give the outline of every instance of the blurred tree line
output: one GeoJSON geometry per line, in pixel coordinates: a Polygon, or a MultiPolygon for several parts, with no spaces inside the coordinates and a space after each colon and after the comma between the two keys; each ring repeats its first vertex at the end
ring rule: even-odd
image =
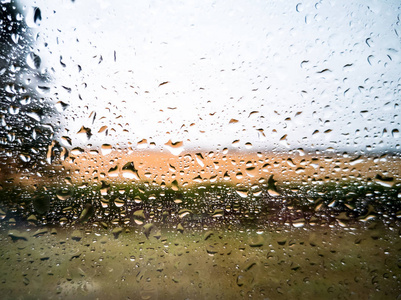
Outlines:
{"type": "Polygon", "coordinates": [[[58,143],[53,141],[55,132],[54,121],[57,111],[51,98],[50,90],[51,78],[47,70],[41,67],[41,59],[35,48],[36,37],[34,31],[27,24],[40,22],[42,18],[41,10],[36,7],[28,7],[24,9],[18,1],[2,1],[0,12],[0,141],[0,182],[12,182],[11,178],[19,174],[35,174],[41,177],[43,172],[51,173],[49,166],[54,156],[62,150],[58,143]],[[32,14],[27,14],[25,10],[33,9],[32,14]],[[33,19],[27,21],[27,17],[33,19]]]}

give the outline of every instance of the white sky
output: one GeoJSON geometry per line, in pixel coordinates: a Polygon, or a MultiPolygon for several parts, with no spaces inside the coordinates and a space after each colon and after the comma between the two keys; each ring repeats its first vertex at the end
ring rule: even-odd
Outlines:
{"type": "Polygon", "coordinates": [[[377,150],[386,149],[399,150],[401,73],[401,26],[399,1],[303,1],[241,1],[237,0],[217,1],[184,1],[140,0],[136,1],[78,0],[54,0],[50,1],[20,1],[26,5],[25,20],[39,36],[32,50],[42,58],[41,70],[48,69],[53,77],[52,88],[48,95],[56,102],[61,101],[69,105],[63,113],[64,128],[61,134],[71,137],[74,146],[107,144],[135,145],[143,139],[161,146],[170,140],[183,142],[185,148],[197,147],[210,148],[232,146],[233,140],[240,140],[234,146],[246,150],[245,143],[252,143],[252,150],[300,148],[377,150]],[[42,19],[38,24],[32,23],[33,5],[41,9],[42,19]],[[83,134],[76,134],[82,126],[91,128],[92,136],[88,141],[83,134]],[[105,125],[108,130],[97,132],[105,125]],[[231,118],[239,121],[230,124],[231,118]],[[64,87],[72,88],[70,93],[64,87]]]}

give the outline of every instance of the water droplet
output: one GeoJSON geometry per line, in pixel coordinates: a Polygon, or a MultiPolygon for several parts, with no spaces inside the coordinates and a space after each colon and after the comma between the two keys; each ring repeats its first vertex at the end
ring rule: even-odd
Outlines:
{"type": "Polygon", "coordinates": [[[13,33],[12,35],[11,33],[11,38],[14,43],[17,44],[18,44],[18,42],[20,38],[21,37],[17,34],[13,33]]]}
{"type": "Polygon", "coordinates": [[[181,209],[178,213],[178,214],[180,218],[184,218],[184,217],[192,215],[192,211],[188,209],[181,209]]]}
{"type": "Polygon", "coordinates": [[[258,168],[254,167],[247,167],[246,170],[247,175],[251,177],[256,177],[259,173],[259,172],[258,168]]]}
{"type": "Polygon", "coordinates": [[[146,237],[149,238],[150,235],[152,231],[155,227],[155,225],[151,223],[149,223],[143,226],[143,231],[146,237]]]}
{"type": "Polygon", "coordinates": [[[165,144],[165,148],[167,148],[172,154],[176,156],[180,155],[183,150],[184,152],[184,143],[181,141],[174,142],[174,143],[170,140],[166,143],[165,144]]]}
{"type": "MultiPolygon", "coordinates": [[[[83,235],[81,231],[79,230],[74,230],[71,234],[71,239],[78,242],[83,238],[83,235]]],[[[77,257],[77,254],[74,254],[73,257],[77,257]]],[[[78,257],[80,256],[79,254],[78,257]]]]}
{"type": "Polygon", "coordinates": [[[244,189],[237,189],[236,192],[239,196],[243,198],[247,198],[248,196],[248,191],[244,189]]]}
{"type": "Polygon", "coordinates": [[[179,190],[179,186],[177,180],[174,180],[171,184],[171,188],[173,191],[177,191],[179,190]]]}
{"type": "Polygon", "coordinates": [[[144,223],[145,219],[144,211],[142,210],[139,210],[135,211],[133,215],[134,221],[137,225],[142,225],[144,223]]]}
{"type": "Polygon", "coordinates": [[[94,216],[94,209],[92,205],[88,203],[87,203],[81,213],[79,218],[79,222],[86,222],[93,214],[94,216]]]}
{"type": "Polygon", "coordinates": [[[255,235],[257,236],[250,238],[249,243],[250,247],[262,247],[264,244],[264,240],[263,236],[259,235],[255,235]]]}
{"type": "Polygon", "coordinates": [[[79,147],[75,147],[77,148],[73,148],[71,151],[71,154],[74,155],[79,155],[83,153],[84,153],[84,149],[83,149],[79,147]]]}
{"type": "Polygon", "coordinates": [[[143,139],[137,143],[137,148],[140,149],[146,149],[148,146],[148,141],[145,139],[143,139]]]}
{"type": "Polygon", "coordinates": [[[243,286],[245,282],[244,277],[243,275],[238,275],[236,281],[237,285],[240,287],[242,287],[243,286]]]}
{"type": "Polygon", "coordinates": [[[81,136],[83,141],[85,142],[85,141],[90,139],[92,135],[91,130],[92,129],[82,126],[78,132],[76,133],[81,136]]]}
{"type": "Polygon", "coordinates": [[[212,215],[212,217],[213,217],[215,218],[224,216],[224,210],[220,209],[215,209],[212,215]]]}
{"type": "Polygon", "coordinates": [[[51,202],[51,198],[49,195],[43,194],[41,194],[34,197],[33,201],[33,205],[36,212],[40,214],[44,214],[50,210],[51,202]]]}
{"type": "Polygon", "coordinates": [[[36,54],[32,52],[28,54],[26,60],[28,66],[33,69],[39,69],[41,65],[41,57],[36,54]]]}
{"type": "Polygon", "coordinates": [[[123,231],[123,228],[119,227],[117,227],[113,229],[112,232],[113,235],[116,240],[123,231]]]}
{"type": "Polygon", "coordinates": [[[204,167],[205,166],[204,162],[204,158],[202,154],[200,153],[196,153],[196,155],[195,156],[198,163],[201,167],[204,167]]]}
{"type": "Polygon", "coordinates": [[[34,7],[34,14],[33,19],[34,23],[38,24],[39,26],[39,24],[42,19],[41,11],[40,8],[36,7],[34,7]]]}
{"type": "Polygon", "coordinates": [[[72,194],[70,190],[58,190],[56,194],[57,198],[60,200],[64,201],[68,199],[72,196],[72,194]]]}
{"type": "Polygon", "coordinates": [[[0,210],[0,220],[4,220],[6,216],[6,212],[1,209],[0,210]]]}
{"type": "Polygon", "coordinates": [[[140,180],[139,174],[138,173],[138,169],[137,171],[134,165],[134,162],[129,162],[125,164],[122,169],[122,173],[123,177],[129,179],[140,180]]]}
{"type": "Polygon", "coordinates": [[[184,228],[181,223],[177,225],[177,230],[179,233],[183,233],[184,232],[184,228]]]}
{"type": "Polygon", "coordinates": [[[395,184],[396,182],[394,178],[392,177],[384,177],[378,174],[377,174],[375,178],[374,177],[374,181],[380,185],[385,187],[392,188],[395,184]]]}
{"type": "Polygon", "coordinates": [[[18,231],[16,230],[11,230],[8,232],[8,236],[14,241],[20,240],[24,241],[28,241],[29,237],[28,237],[27,233],[18,231]]]}
{"type": "Polygon", "coordinates": [[[109,144],[103,144],[101,147],[101,151],[102,155],[106,155],[110,154],[113,150],[113,147],[109,144]]]}
{"type": "Polygon", "coordinates": [[[250,149],[253,147],[252,143],[248,142],[246,143],[245,144],[245,148],[249,150],[250,149]]]}
{"type": "Polygon", "coordinates": [[[268,180],[268,194],[271,196],[275,197],[280,195],[276,187],[276,182],[273,177],[273,175],[271,175],[268,180]]]}

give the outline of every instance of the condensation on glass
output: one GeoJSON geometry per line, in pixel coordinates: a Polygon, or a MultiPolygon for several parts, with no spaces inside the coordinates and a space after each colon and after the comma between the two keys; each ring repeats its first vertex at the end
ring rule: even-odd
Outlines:
{"type": "Polygon", "coordinates": [[[4,299],[246,299],[338,299],[397,299],[401,297],[400,223],[401,213],[400,103],[401,77],[401,8],[398,1],[166,1],[52,1],[2,0],[0,27],[0,290],[4,299]]]}

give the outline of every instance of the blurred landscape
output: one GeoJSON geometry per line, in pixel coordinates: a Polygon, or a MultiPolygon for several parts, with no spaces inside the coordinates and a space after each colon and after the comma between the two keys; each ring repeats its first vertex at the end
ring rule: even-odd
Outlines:
{"type": "Polygon", "coordinates": [[[397,299],[401,292],[401,270],[399,227],[393,227],[389,230],[378,222],[372,222],[368,226],[295,228],[279,227],[254,230],[215,230],[201,231],[172,229],[167,231],[158,229],[147,237],[138,229],[113,231],[100,228],[82,229],[43,228],[0,230],[0,289],[3,299],[225,299],[302,299],[306,297],[313,299],[397,299]]]}
{"type": "Polygon", "coordinates": [[[1,3],[0,19],[0,299],[304,299],[401,299],[401,178],[400,111],[400,7],[398,1],[325,1],[302,3],[282,1],[203,1],[119,1],[44,1],[6,0],[1,3]]]}
{"type": "MultiPolygon", "coordinates": [[[[336,225],[347,226],[356,222],[366,222],[370,220],[380,220],[389,224],[397,221],[401,216],[401,158],[397,155],[386,154],[369,156],[329,153],[306,153],[300,150],[289,153],[260,153],[240,152],[226,149],[218,152],[210,151],[188,152],[174,155],[167,151],[134,151],[130,149],[117,150],[108,145],[97,150],[87,151],[72,149],[68,155],[55,157],[46,172],[40,173],[17,173],[2,177],[1,204],[3,219],[12,223],[17,219],[24,224],[51,224],[113,227],[118,226],[128,227],[152,223],[165,228],[178,225],[190,228],[217,228],[231,226],[272,226],[285,224],[298,227],[321,225],[336,225]]],[[[8,162],[4,167],[20,170],[8,162]]]]}
{"type": "Polygon", "coordinates": [[[398,186],[401,182],[401,158],[399,154],[380,154],[362,155],[343,153],[326,153],[322,152],[308,153],[301,150],[295,150],[288,153],[277,152],[248,152],[224,149],[223,151],[187,151],[178,155],[172,154],[168,151],[149,151],[126,149],[115,150],[111,145],[101,147],[97,150],[85,151],[80,148],[71,149],[70,155],[61,154],[58,159],[52,160],[53,164],[48,166],[48,171],[40,175],[22,167],[21,162],[18,158],[3,160],[1,168],[0,182],[6,184],[7,180],[15,184],[28,185],[44,183],[50,184],[52,175],[65,176],[70,179],[70,183],[79,184],[84,182],[95,184],[101,181],[119,183],[137,183],[146,182],[170,186],[175,181],[181,188],[203,183],[225,183],[246,185],[264,183],[263,179],[273,176],[275,180],[281,183],[336,182],[358,181],[376,183],[385,187],[391,187],[398,186]]]}
{"type": "Polygon", "coordinates": [[[42,174],[32,174],[10,162],[1,166],[16,173],[2,173],[0,217],[0,289],[4,299],[205,299],[299,299],[307,297],[314,299],[397,299],[401,293],[400,229],[401,206],[400,159],[398,155],[374,155],[370,156],[326,153],[248,153],[225,150],[217,153],[209,151],[187,152],[176,156],[168,152],[120,150],[105,147],[97,151],[86,152],[81,149],[73,149],[68,156],[57,156],[42,174]]]}

